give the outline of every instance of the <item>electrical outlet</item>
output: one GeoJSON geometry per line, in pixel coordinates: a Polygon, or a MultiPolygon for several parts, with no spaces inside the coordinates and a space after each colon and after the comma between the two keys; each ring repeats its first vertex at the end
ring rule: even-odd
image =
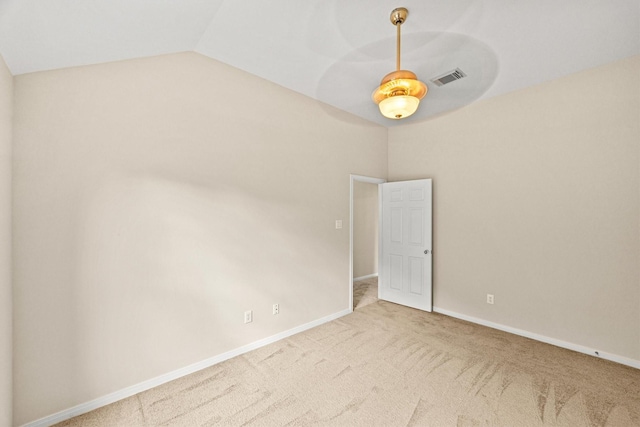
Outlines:
{"type": "Polygon", "coordinates": [[[338,229],[342,229],[342,220],[336,220],[335,223],[335,228],[338,229]]]}
{"type": "Polygon", "coordinates": [[[252,322],[252,311],[250,310],[244,312],[244,324],[252,322]]]}
{"type": "Polygon", "coordinates": [[[273,315],[275,315],[279,314],[279,304],[275,303],[277,304],[273,304],[273,315]]]}
{"type": "Polygon", "coordinates": [[[494,304],[494,295],[492,294],[487,294],[487,303],[490,304],[494,304]]]}

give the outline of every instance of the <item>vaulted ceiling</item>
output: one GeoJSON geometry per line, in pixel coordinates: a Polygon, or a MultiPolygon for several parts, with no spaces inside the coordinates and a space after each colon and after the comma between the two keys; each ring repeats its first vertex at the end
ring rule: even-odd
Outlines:
{"type": "Polygon", "coordinates": [[[195,51],[374,122],[387,126],[425,120],[465,106],[477,100],[503,94],[640,53],[640,2],[636,0],[539,0],[535,1],[489,0],[426,1],[422,0],[350,0],[261,1],[253,0],[0,0],[0,52],[14,75],[33,72],[186,51],[195,51]],[[395,29],[389,20],[390,10],[400,6],[409,8],[409,18],[402,28],[402,66],[417,74],[430,88],[416,115],[400,121],[384,119],[370,98],[383,76],[395,68],[395,29]],[[440,87],[430,80],[458,68],[468,76],[440,87]]]}

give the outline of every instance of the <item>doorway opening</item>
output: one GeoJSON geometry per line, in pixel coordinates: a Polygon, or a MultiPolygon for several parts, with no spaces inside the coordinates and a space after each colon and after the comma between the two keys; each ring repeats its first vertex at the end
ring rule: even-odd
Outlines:
{"type": "Polygon", "coordinates": [[[381,205],[380,200],[379,184],[385,183],[386,179],[356,175],[350,175],[350,258],[349,281],[349,307],[351,311],[374,301],[378,298],[377,284],[378,278],[378,271],[380,226],[379,222],[381,205]]]}

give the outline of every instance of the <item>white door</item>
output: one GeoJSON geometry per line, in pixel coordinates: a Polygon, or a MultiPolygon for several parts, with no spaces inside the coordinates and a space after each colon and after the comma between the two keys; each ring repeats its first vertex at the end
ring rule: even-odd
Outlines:
{"type": "Polygon", "coordinates": [[[381,243],[379,269],[379,298],[388,301],[427,311],[432,311],[432,179],[384,183],[380,185],[381,201],[381,243]]]}

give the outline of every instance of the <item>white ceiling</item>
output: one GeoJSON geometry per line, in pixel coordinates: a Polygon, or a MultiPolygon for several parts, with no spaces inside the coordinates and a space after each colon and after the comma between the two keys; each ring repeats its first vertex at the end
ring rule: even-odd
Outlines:
{"type": "MultiPolygon", "coordinates": [[[[26,73],[184,51],[195,51],[385,126],[421,121],[460,108],[477,100],[496,96],[640,53],[640,0],[548,0],[526,1],[500,0],[451,0],[447,1],[391,0],[275,0],[271,2],[252,0],[0,0],[0,52],[14,75],[26,73]],[[430,88],[415,116],[399,121],[382,118],[370,95],[383,76],[395,68],[395,29],[389,20],[390,10],[401,5],[409,9],[408,21],[402,26],[402,68],[414,71],[430,88]],[[438,88],[429,80],[456,68],[462,69],[469,77],[438,88]]],[[[341,117],[332,108],[326,112],[341,117]]]]}

